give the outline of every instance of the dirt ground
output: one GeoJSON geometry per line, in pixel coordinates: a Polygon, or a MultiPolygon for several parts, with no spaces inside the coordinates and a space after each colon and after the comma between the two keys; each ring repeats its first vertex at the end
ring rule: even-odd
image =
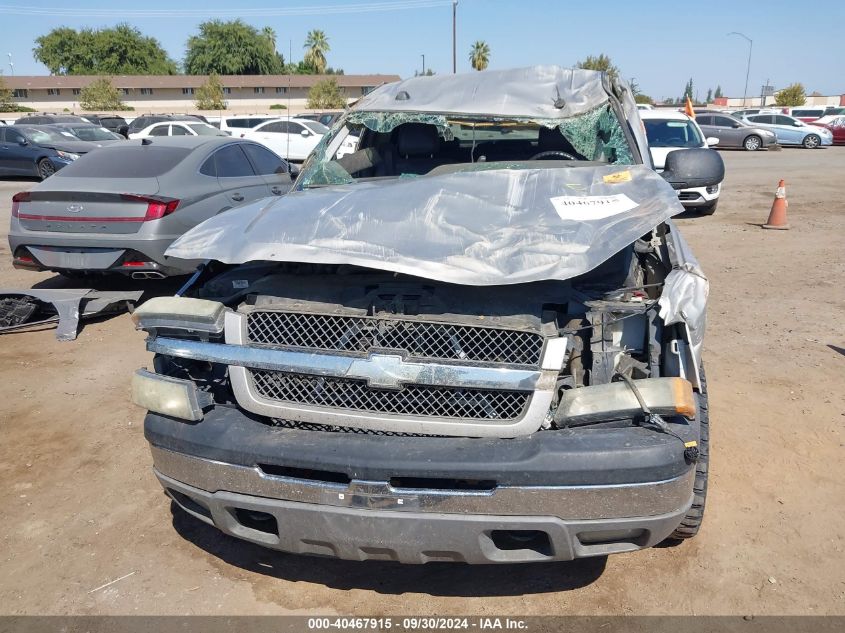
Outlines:
{"type": "MultiPolygon", "coordinates": [[[[561,564],[485,567],[438,564],[416,567],[387,563],[354,563],[280,554],[231,539],[172,509],[150,470],[151,460],[142,431],[143,412],[129,402],[130,373],[151,360],[127,315],[87,324],[76,342],[58,343],[51,330],[0,336],[0,508],[0,614],[328,614],[391,615],[708,614],[845,614],[845,461],[843,455],[845,392],[845,146],[813,151],[794,149],[766,153],[722,152],[729,169],[720,206],[713,217],[684,217],[678,221],[711,279],[709,322],[705,353],[711,397],[712,455],[710,493],[704,527],[698,538],[678,546],[561,564]],[[779,177],[787,180],[791,231],[762,231],[779,177]]],[[[12,270],[5,237],[12,193],[33,186],[31,181],[0,181],[0,287],[70,286],[54,275],[12,270]]]]}

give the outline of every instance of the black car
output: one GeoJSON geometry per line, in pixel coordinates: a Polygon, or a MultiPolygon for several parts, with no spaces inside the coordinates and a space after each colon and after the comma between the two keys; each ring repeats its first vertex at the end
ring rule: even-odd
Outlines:
{"type": "Polygon", "coordinates": [[[124,136],[128,137],[130,134],[138,132],[155,123],[166,121],[181,121],[190,120],[207,122],[203,117],[192,115],[166,115],[168,114],[154,115],[143,115],[136,118],[129,124],[124,136]]]}
{"type": "Polygon", "coordinates": [[[48,126],[33,126],[15,125],[0,128],[0,176],[36,176],[43,180],[88,152],[99,147],[96,143],[82,141],[69,132],[48,126]]]}
{"type": "Polygon", "coordinates": [[[95,114],[85,116],[91,123],[97,125],[117,134],[127,137],[125,133],[128,128],[128,123],[123,117],[118,115],[95,114]]]}
{"type": "Polygon", "coordinates": [[[14,125],[24,125],[28,126],[35,125],[50,125],[60,123],[86,123],[90,122],[88,118],[74,115],[33,114],[25,116],[18,119],[14,122],[14,125]]]}

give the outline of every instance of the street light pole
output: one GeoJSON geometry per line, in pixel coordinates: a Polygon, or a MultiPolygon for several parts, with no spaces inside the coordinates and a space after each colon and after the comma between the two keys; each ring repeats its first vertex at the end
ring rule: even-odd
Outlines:
{"type": "Polygon", "coordinates": [[[749,76],[750,72],[750,67],[751,57],[753,45],[753,40],[744,34],[739,32],[731,32],[727,35],[736,35],[741,37],[748,41],[749,45],[746,76],[745,87],[743,95],[743,107],[747,106],[746,105],[746,100],[749,76]]]}
{"type": "Polygon", "coordinates": [[[14,73],[14,65],[12,59],[12,53],[8,53],[9,65],[10,69],[10,73],[13,77],[14,73]]]}
{"type": "Polygon", "coordinates": [[[453,17],[452,24],[453,27],[452,32],[452,44],[453,70],[453,74],[457,73],[456,72],[456,8],[459,0],[453,0],[452,5],[452,19],[453,17]]]}
{"type": "Polygon", "coordinates": [[[421,54],[422,60],[422,75],[425,75],[425,69],[426,71],[425,64],[425,55],[423,54],[421,54]]]}

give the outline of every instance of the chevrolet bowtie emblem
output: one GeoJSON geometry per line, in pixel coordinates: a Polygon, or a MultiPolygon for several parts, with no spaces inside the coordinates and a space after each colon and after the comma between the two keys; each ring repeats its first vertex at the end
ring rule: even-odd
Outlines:
{"type": "Polygon", "coordinates": [[[400,389],[404,383],[416,382],[422,372],[426,369],[426,365],[417,363],[407,362],[399,355],[371,354],[365,359],[357,359],[351,362],[346,372],[345,378],[366,380],[369,386],[377,388],[400,389]]]}

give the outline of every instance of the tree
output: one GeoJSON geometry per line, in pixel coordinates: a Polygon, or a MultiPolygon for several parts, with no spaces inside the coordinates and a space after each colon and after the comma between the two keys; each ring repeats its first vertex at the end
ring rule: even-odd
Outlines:
{"type": "Polygon", "coordinates": [[[123,104],[119,90],[113,86],[110,79],[106,77],[100,77],[81,89],[80,98],[80,104],[84,110],[124,110],[129,109],[123,104]]]}
{"type": "Polygon", "coordinates": [[[224,96],[223,87],[217,74],[212,73],[204,84],[197,90],[195,102],[198,110],[225,110],[227,106],[224,96]]]}
{"type": "Polygon", "coordinates": [[[609,57],[603,53],[597,56],[589,56],[576,64],[576,68],[606,72],[612,80],[617,78],[619,75],[619,69],[614,65],[609,57]]]}
{"type": "Polygon", "coordinates": [[[137,29],[126,24],[121,24],[113,28],[76,30],[68,27],[57,28],[36,39],[36,46],[33,50],[34,57],[48,68],[52,74],[69,75],[105,75],[128,74],[132,75],[177,74],[177,64],[171,60],[155,38],[145,36],[137,29]]]}
{"type": "Polygon", "coordinates": [[[806,101],[805,89],[801,83],[794,83],[779,91],[775,96],[775,104],[779,106],[803,106],[806,101]]]}
{"type": "Polygon", "coordinates": [[[308,34],[304,46],[306,50],[304,61],[306,64],[314,69],[315,74],[323,74],[327,66],[327,62],[325,54],[330,51],[330,46],[328,42],[328,38],[322,30],[311,30],[308,34]]]}
{"type": "Polygon", "coordinates": [[[199,35],[192,35],[188,40],[184,65],[186,74],[197,75],[216,73],[222,75],[248,75],[281,74],[284,68],[284,59],[275,49],[275,34],[269,27],[260,31],[240,20],[225,22],[217,20],[210,20],[199,25],[199,35]]]}
{"type": "Polygon", "coordinates": [[[713,90],[709,87],[707,92],[706,99],[706,103],[711,103],[713,98],[713,90]]]}
{"type": "Polygon", "coordinates": [[[315,83],[309,91],[308,95],[307,108],[312,109],[329,109],[342,108],[346,106],[347,102],[334,78],[328,78],[315,83]]]}
{"type": "Polygon", "coordinates": [[[722,98],[723,96],[722,90],[720,85],[717,85],[713,97],[716,98],[722,98]]]}
{"type": "Polygon", "coordinates": [[[12,96],[12,91],[7,86],[1,74],[0,77],[0,112],[12,112],[16,105],[13,101],[12,96]]]}
{"type": "Polygon", "coordinates": [[[682,102],[684,102],[688,99],[693,102],[694,98],[694,87],[692,78],[690,78],[685,87],[682,98],[682,102]]]}
{"type": "Polygon", "coordinates": [[[649,96],[641,93],[635,94],[635,102],[639,104],[647,104],[654,105],[654,100],[649,96]]]}
{"type": "Polygon", "coordinates": [[[483,71],[488,67],[489,63],[490,53],[491,53],[489,45],[484,40],[479,40],[472,45],[469,58],[472,68],[478,71],[483,71]]]}

